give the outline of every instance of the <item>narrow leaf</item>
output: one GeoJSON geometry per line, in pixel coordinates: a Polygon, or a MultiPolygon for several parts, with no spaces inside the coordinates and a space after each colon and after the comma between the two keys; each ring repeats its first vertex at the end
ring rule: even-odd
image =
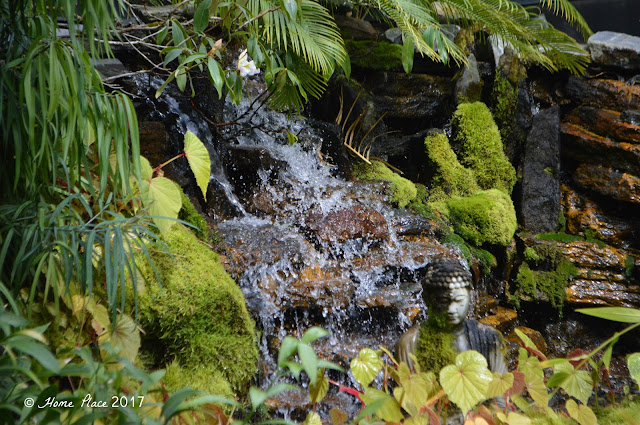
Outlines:
{"type": "Polygon", "coordinates": [[[194,14],[194,19],[193,23],[194,31],[199,33],[203,31],[207,28],[209,21],[209,10],[211,6],[212,0],[205,0],[200,3],[194,14]]]}
{"type": "Polygon", "coordinates": [[[640,323],[640,309],[636,309],[624,307],[600,307],[596,308],[576,309],[580,313],[605,319],[613,321],[628,323],[640,323]]]}

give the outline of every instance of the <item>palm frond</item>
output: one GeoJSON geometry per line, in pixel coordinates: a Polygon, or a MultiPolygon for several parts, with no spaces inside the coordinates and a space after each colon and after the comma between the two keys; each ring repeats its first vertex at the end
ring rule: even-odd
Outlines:
{"type": "Polygon", "coordinates": [[[546,7],[553,11],[553,13],[562,17],[575,26],[585,39],[587,39],[593,34],[586,21],[582,15],[577,10],[568,0],[541,0],[541,5],[546,7]]]}

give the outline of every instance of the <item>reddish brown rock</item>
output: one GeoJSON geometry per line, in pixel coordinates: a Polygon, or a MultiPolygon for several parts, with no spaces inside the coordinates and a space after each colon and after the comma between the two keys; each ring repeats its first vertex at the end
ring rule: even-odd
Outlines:
{"type": "Polygon", "coordinates": [[[596,203],[565,185],[561,189],[563,196],[563,205],[567,231],[571,234],[583,234],[588,231],[593,232],[594,237],[607,243],[614,246],[623,246],[633,239],[636,231],[640,226],[636,223],[611,216],[603,211],[596,203]]]}
{"type": "Polygon", "coordinates": [[[540,332],[534,329],[529,328],[521,326],[517,326],[511,334],[507,337],[507,341],[517,344],[520,346],[524,347],[524,344],[520,338],[516,334],[515,330],[518,330],[525,334],[536,346],[542,354],[547,354],[547,344],[544,338],[540,332]]]}
{"type": "Polygon", "coordinates": [[[622,111],[626,109],[640,109],[640,85],[629,85],[622,81],[606,79],[587,79],[583,77],[572,76],[568,79],[565,89],[567,96],[577,103],[596,106],[597,107],[607,107],[615,110],[622,111]]]}
{"type": "Polygon", "coordinates": [[[640,144],[640,126],[629,123],[622,120],[620,112],[610,110],[593,108],[594,107],[583,106],[576,109],[564,117],[565,122],[571,123],[608,138],[631,143],[640,144]]]}
{"type": "Polygon", "coordinates": [[[493,327],[497,329],[501,332],[505,332],[514,325],[516,320],[518,316],[516,311],[514,310],[499,306],[498,306],[495,314],[480,319],[480,322],[484,323],[493,327]]]}
{"type": "Polygon", "coordinates": [[[598,280],[576,279],[571,282],[566,291],[566,302],[576,304],[587,304],[593,306],[617,306],[635,308],[640,308],[640,286],[636,285],[626,285],[620,282],[614,282],[607,280],[598,280]]]}
{"type": "Polygon", "coordinates": [[[365,238],[374,240],[387,239],[389,235],[386,221],[383,216],[379,212],[361,205],[352,207],[331,211],[325,215],[318,213],[310,213],[306,220],[307,226],[320,241],[325,242],[342,242],[350,239],[365,238]]]}
{"type": "Polygon", "coordinates": [[[630,174],[599,166],[581,164],[575,172],[574,177],[575,182],[586,189],[594,191],[602,195],[616,200],[636,204],[640,204],[640,178],[630,174]]]}
{"type": "Polygon", "coordinates": [[[640,168],[640,144],[624,142],[618,142],[589,131],[577,125],[566,122],[561,124],[563,156],[582,162],[596,164],[632,173],[637,173],[640,168]]]}

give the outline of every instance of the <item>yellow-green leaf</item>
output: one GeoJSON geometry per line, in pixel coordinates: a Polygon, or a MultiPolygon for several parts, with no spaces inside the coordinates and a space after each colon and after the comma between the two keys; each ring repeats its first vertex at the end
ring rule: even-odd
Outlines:
{"type": "Polygon", "coordinates": [[[580,313],[597,317],[613,321],[628,323],[640,323],[640,310],[626,307],[598,307],[596,308],[576,309],[580,313]]]}
{"type": "Polygon", "coordinates": [[[492,380],[493,376],[487,367],[487,361],[481,354],[473,350],[469,350],[459,354],[456,358],[455,365],[450,365],[443,368],[440,372],[440,384],[451,401],[458,405],[465,414],[469,410],[478,403],[486,399],[489,386],[492,380]]]}
{"type": "Polygon", "coordinates": [[[627,365],[630,372],[631,377],[635,380],[640,388],[640,353],[634,353],[629,355],[627,359],[627,365]]]}
{"type": "Polygon", "coordinates": [[[502,412],[498,412],[496,416],[502,422],[509,425],[531,425],[531,420],[527,417],[523,415],[519,414],[515,412],[509,412],[507,416],[502,412]]]}
{"type": "Polygon", "coordinates": [[[593,391],[593,382],[591,376],[585,370],[576,370],[571,363],[568,362],[556,365],[554,373],[548,382],[548,386],[553,386],[558,385],[565,390],[567,394],[578,399],[584,404],[586,404],[593,391]]]}
{"type": "Polygon", "coordinates": [[[365,387],[374,379],[381,369],[383,365],[382,361],[374,350],[368,348],[364,348],[360,352],[358,356],[351,361],[350,365],[351,371],[355,379],[364,387],[365,387]]]}
{"type": "Polygon", "coordinates": [[[525,380],[526,388],[530,395],[539,407],[546,408],[548,407],[548,402],[549,396],[543,378],[538,375],[534,373],[525,373],[525,380]]]}
{"type": "Polygon", "coordinates": [[[507,372],[502,375],[496,372],[497,373],[493,373],[493,378],[490,384],[488,389],[487,398],[492,398],[504,395],[513,385],[514,381],[514,376],[511,372],[507,372]]]}
{"type": "Polygon", "coordinates": [[[314,412],[309,412],[303,423],[303,425],[322,425],[322,421],[318,413],[314,412]]]}
{"type": "Polygon", "coordinates": [[[395,398],[380,390],[371,387],[367,387],[364,394],[361,396],[364,403],[368,405],[380,400],[382,400],[382,403],[380,407],[375,413],[382,419],[389,422],[399,422],[404,418],[399,405],[395,398]]]}
{"type": "Polygon", "coordinates": [[[419,374],[412,374],[405,363],[400,363],[398,370],[398,376],[399,384],[393,391],[394,396],[404,410],[413,416],[417,416],[422,405],[427,401],[429,393],[431,389],[430,382],[428,382],[419,374]]]}
{"type": "Polygon", "coordinates": [[[111,323],[108,310],[104,305],[100,304],[96,304],[95,301],[91,301],[86,304],[86,308],[88,312],[92,315],[91,325],[98,335],[102,335],[106,330],[110,329],[111,323]]]}
{"type": "Polygon", "coordinates": [[[207,188],[210,177],[211,170],[209,154],[205,146],[195,134],[190,131],[186,131],[184,143],[185,142],[184,151],[190,167],[196,178],[196,182],[202,193],[205,200],[206,201],[207,188]]]}
{"type": "Polygon", "coordinates": [[[149,213],[162,233],[167,232],[171,226],[176,222],[171,219],[176,219],[182,206],[181,192],[178,186],[170,179],[163,177],[156,177],[150,180],[142,182],[142,196],[144,204],[149,208],[149,213]],[[159,217],[167,217],[167,219],[159,217]]]}
{"type": "Polygon", "coordinates": [[[339,409],[335,408],[331,408],[329,412],[329,415],[331,420],[331,424],[334,425],[342,425],[346,422],[348,418],[348,414],[345,412],[339,409]]]}
{"type": "Polygon", "coordinates": [[[137,328],[132,318],[126,315],[119,315],[113,328],[99,336],[98,340],[100,344],[104,344],[106,342],[110,342],[112,346],[120,347],[120,356],[126,358],[132,362],[134,362],[140,346],[140,336],[137,328]]]}
{"type": "Polygon", "coordinates": [[[566,404],[566,408],[570,416],[574,419],[581,425],[598,425],[597,419],[593,411],[587,406],[583,404],[579,406],[573,399],[569,399],[566,404]]]}
{"type": "Polygon", "coordinates": [[[325,375],[325,369],[323,368],[318,369],[317,377],[314,383],[309,383],[309,395],[311,403],[316,403],[321,401],[324,398],[328,391],[329,385],[328,379],[325,375]]]}
{"type": "Polygon", "coordinates": [[[148,160],[144,157],[140,156],[141,178],[144,180],[151,180],[153,176],[153,170],[148,160]]]}

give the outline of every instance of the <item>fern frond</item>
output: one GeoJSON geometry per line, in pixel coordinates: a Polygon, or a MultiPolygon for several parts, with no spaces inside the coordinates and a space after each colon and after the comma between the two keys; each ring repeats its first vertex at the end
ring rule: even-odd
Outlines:
{"type": "Polygon", "coordinates": [[[562,17],[575,27],[582,35],[586,40],[593,34],[586,21],[573,5],[567,0],[542,0],[541,5],[546,7],[553,11],[553,13],[562,17]]]}

